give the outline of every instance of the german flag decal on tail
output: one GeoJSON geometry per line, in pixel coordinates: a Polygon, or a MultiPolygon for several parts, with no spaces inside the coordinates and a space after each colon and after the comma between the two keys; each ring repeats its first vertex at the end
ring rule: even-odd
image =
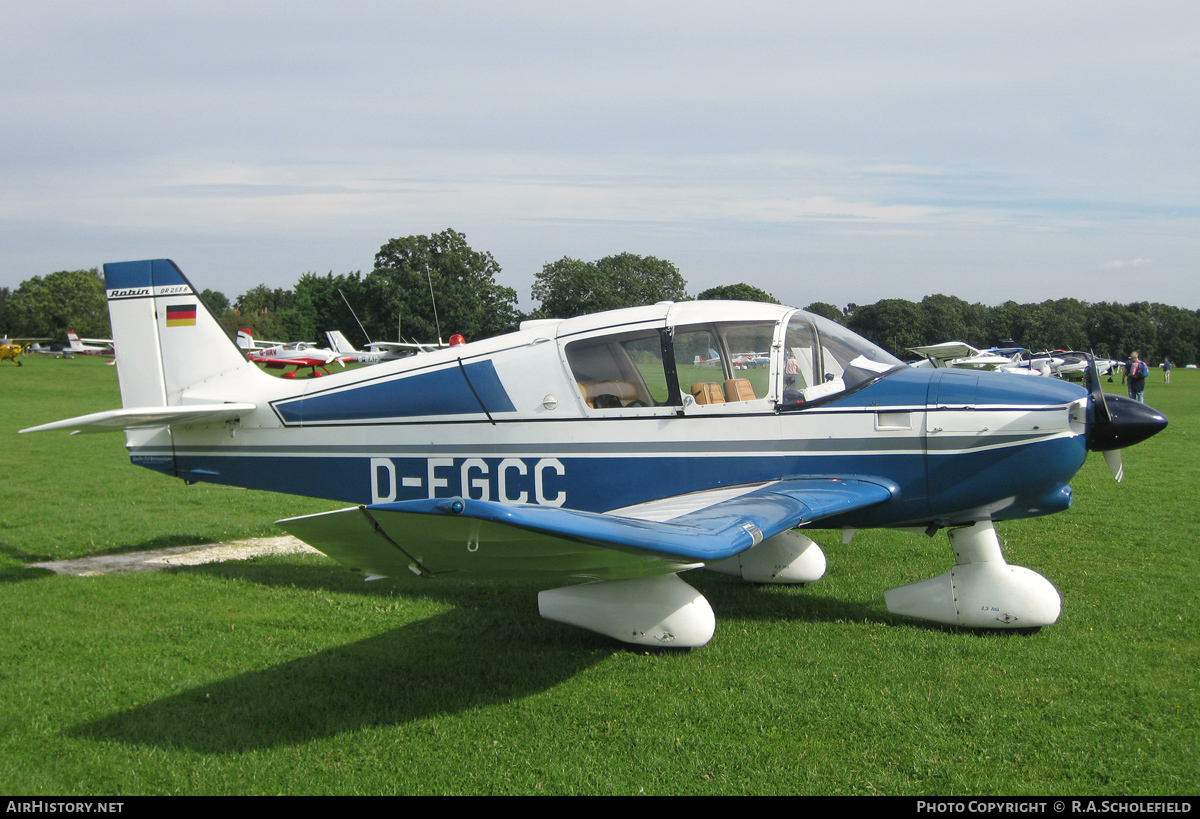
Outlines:
{"type": "Polygon", "coordinates": [[[166,327],[193,326],[196,324],[196,306],[194,303],[183,305],[170,305],[166,307],[167,312],[166,327]]]}

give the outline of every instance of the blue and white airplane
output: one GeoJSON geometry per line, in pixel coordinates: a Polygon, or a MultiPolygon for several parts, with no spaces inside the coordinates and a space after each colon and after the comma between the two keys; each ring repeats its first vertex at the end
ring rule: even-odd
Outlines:
{"type": "Polygon", "coordinates": [[[518,332],[308,381],[273,379],[245,358],[171,260],[106,264],[106,287],[115,340],[123,408],[23,430],[125,431],[132,463],[177,477],[326,498],[356,504],[348,509],[279,521],[283,528],[369,578],[392,575],[532,578],[546,586],[538,596],[541,615],[637,645],[703,646],[714,634],[715,618],[707,601],[678,575],[703,566],[757,583],[806,583],[822,577],[826,562],[820,548],[796,527],[841,529],[845,543],[859,528],[886,527],[949,533],[956,565],[943,575],[886,592],[889,611],[935,622],[982,628],[1037,628],[1059,619],[1061,596],[1041,574],[1005,562],[994,523],[1058,512],[1071,505],[1070,481],[1090,450],[1105,452],[1117,473],[1120,449],[1161,431],[1167,419],[1140,403],[1104,394],[1093,372],[1089,389],[1054,380],[950,369],[916,370],[832,321],[776,304],[710,301],[659,304],[569,319],[526,322],[518,332]],[[769,350],[770,366],[735,372],[729,365],[738,350],[769,350]],[[707,365],[714,349],[723,364],[707,365]]]}

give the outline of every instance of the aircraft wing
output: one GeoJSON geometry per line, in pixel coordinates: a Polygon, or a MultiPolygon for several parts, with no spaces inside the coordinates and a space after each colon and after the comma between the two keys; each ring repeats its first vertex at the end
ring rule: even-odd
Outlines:
{"type": "Polygon", "coordinates": [[[909,351],[941,360],[947,360],[959,358],[965,358],[979,355],[981,351],[964,342],[958,341],[952,341],[931,345],[912,347],[908,348],[909,351]]]}
{"type": "Polygon", "coordinates": [[[895,484],[876,478],[828,476],[719,489],[685,495],[602,514],[528,504],[508,504],[461,498],[429,499],[378,504],[277,521],[282,528],[344,564],[373,575],[468,573],[483,577],[519,577],[560,582],[629,578],[672,573],[731,557],[800,524],[882,503],[894,496],[895,484]]]}
{"type": "Polygon", "coordinates": [[[400,342],[370,341],[368,346],[384,350],[416,350],[420,351],[448,346],[431,343],[427,344],[400,342]]]}
{"type": "Polygon", "coordinates": [[[257,407],[252,403],[225,403],[205,405],[185,405],[120,409],[99,412],[19,430],[23,433],[65,429],[72,430],[72,434],[85,433],[118,432],[129,429],[150,428],[172,425],[181,426],[211,423],[233,419],[249,413],[257,407]]]}

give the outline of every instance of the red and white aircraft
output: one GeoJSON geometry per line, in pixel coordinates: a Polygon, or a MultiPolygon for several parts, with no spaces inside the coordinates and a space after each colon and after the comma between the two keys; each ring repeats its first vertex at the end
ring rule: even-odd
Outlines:
{"type": "Polygon", "coordinates": [[[318,377],[324,374],[329,374],[328,365],[335,362],[345,368],[345,364],[339,353],[303,341],[277,344],[267,347],[259,347],[255,345],[250,330],[244,329],[238,332],[238,343],[241,348],[247,350],[247,357],[252,361],[265,364],[268,369],[282,369],[292,365],[295,369],[285,374],[283,378],[295,378],[298,372],[304,368],[311,368],[309,377],[318,377]],[[318,367],[325,372],[318,372],[318,367]]]}
{"type": "Polygon", "coordinates": [[[74,331],[67,331],[69,346],[64,348],[64,352],[81,355],[95,355],[110,356],[114,355],[113,341],[109,339],[80,339],[74,331]]]}

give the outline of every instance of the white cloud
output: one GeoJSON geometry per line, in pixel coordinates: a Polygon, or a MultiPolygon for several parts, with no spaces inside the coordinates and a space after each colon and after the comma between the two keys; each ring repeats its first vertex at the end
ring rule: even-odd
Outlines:
{"type": "Polygon", "coordinates": [[[1104,263],[1099,267],[1103,269],[1139,268],[1152,264],[1154,260],[1151,258],[1138,258],[1126,261],[1114,260],[1104,263]]]}
{"type": "Polygon", "coordinates": [[[589,258],[626,250],[686,260],[688,277],[750,281],[781,296],[793,271],[820,271],[821,299],[839,304],[936,288],[972,299],[1083,293],[1104,272],[1138,268],[1162,300],[1184,304],[1200,261],[1200,157],[1194,149],[1200,103],[1191,86],[1200,74],[1200,3],[1163,1],[1147,7],[1106,2],[846,3],[570,3],[360,3],[347,5],[115,0],[92,9],[76,3],[0,4],[0,110],[0,287],[57,269],[164,253],[220,270],[250,269],[281,287],[305,269],[356,270],[387,238],[453,227],[522,275],[563,253],[589,258]],[[1156,259],[1125,259],[1129,248],[1153,247],[1156,259]]]}

